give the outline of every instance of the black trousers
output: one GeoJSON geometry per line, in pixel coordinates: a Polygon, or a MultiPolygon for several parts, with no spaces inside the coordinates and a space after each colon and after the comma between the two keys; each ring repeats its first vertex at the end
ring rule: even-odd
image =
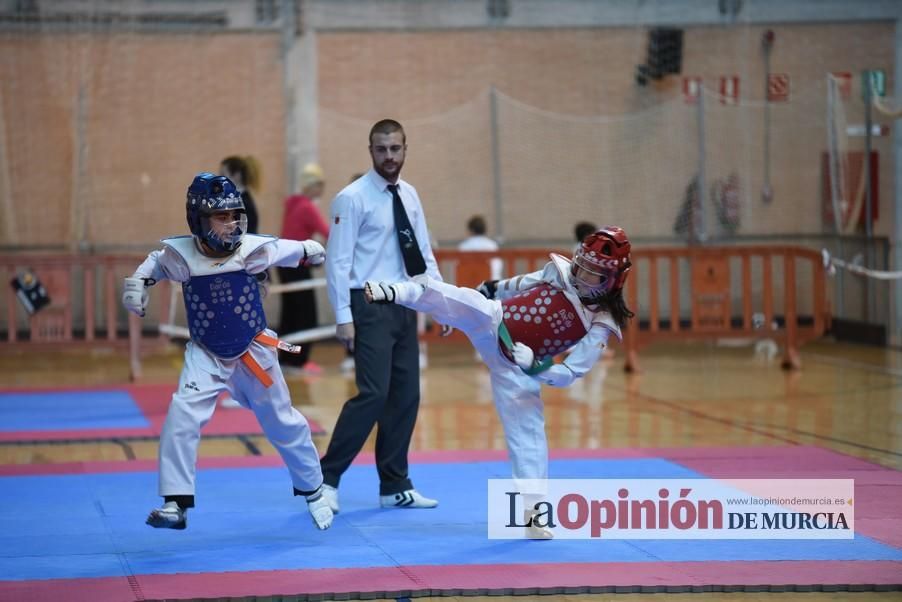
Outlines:
{"type": "Polygon", "coordinates": [[[357,395],[345,403],[336,424],[326,453],[321,460],[324,482],[336,488],[342,475],[362,448],[374,425],[377,429],[375,455],[380,484],[380,495],[392,495],[413,487],[408,475],[408,451],[417,416],[420,399],[420,383],[416,312],[398,305],[366,304],[362,290],[351,290],[351,307],[355,330],[355,350],[357,395]]]}
{"type": "MultiPolygon", "coordinates": [[[[318,326],[318,318],[315,293],[314,289],[293,292],[283,293],[281,299],[281,312],[279,334],[284,335],[318,326]]],[[[304,265],[297,268],[278,268],[280,282],[284,284],[311,279],[311,270],[304,265]]],[[[309,359],[313,344],[309,342],[303,344],[300,354],[280,353],[280,363],[287,366],[302,367],[309,359]]]]}

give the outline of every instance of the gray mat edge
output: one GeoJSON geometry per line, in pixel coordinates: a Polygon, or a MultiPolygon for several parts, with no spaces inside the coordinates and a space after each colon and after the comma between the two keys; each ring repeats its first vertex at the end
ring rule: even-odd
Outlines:
{"type": "Polygon", "coordinates": [[[537,595],[559,596],[563,595],[608,594],[717,593],[786,593],[885,592],[902,591],[902,582],[895,584],[819,584],[737,585],[714,584],[706,585],[671,585],[661,586],[645,585],[623,586],[573,586],[518,588],[468,588],[434,589],[427,588],[415,590],[339,592],[330,593],[258,596],[246,597],[180,598],[154,599],[141,597],[142,602],[160,602],[176,600],[187,602],[316,602],[336,600],[370,600],[430,597],[520,596],[537,595]]]}

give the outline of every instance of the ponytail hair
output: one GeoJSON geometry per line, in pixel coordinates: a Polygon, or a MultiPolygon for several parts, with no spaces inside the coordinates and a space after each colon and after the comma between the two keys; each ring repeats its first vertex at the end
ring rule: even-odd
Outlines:
{"type": "Polygon", "coordinates": [[[600,298],[598,303],[599,309],[604,310],[610,313],[615,322],[620,328],[624,327],[629,319],[633,318],[635,314],[628,308],[623,297],[623,291],[622,288],[615,291],[611,291],[600,298]]]}
{"type": "Polygon", "coordinates": [[[252,156],[241,156],[233,155],[227,157],[220,162],[230,173],[238,175],[241,179],[242,186],[254,193],[259,193],[262,187],[262,169],[258,160],[252,156]]]}
{"type": "Polygon", "coordinates": [[[254,156],[248,155],[244,157],[247,173],[245,183],[246,187],[256,194],[258,194],[262,188],[263,181],[262,168],[258,160],[254,156]]]}

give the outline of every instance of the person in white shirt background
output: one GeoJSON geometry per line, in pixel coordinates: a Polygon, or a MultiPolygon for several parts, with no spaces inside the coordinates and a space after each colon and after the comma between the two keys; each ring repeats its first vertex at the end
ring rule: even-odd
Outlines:
{"type": "MultiPolygon", "coordinates": [[[[498,243],[494,240],[486,235],[487,228],[485,218],[481,215],[474,215],[467,221],[467,228],[470,236],[458,244],[458,251],[475,252],[484,252],[497,251],[499,247],[498,243]]],[[[498,280],[502,277],[503,262],[500,258],[492,258],[490,261],[490,280],[498,280]]]]}
{"type": "Polygon", "coordinates": [[[586,221],[582,221],[575,224],[574,229],[575,245],[573,249],[573,255],[576,255],[585,239],[590,235],[596,232],[598,228],[594,223],[586,221]]]}

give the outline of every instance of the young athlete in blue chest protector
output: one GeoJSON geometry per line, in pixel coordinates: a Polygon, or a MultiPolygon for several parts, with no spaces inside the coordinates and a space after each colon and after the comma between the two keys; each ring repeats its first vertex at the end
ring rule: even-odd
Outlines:
{"type": "Polygon", "coordinates": [[[128,310],[143,317],[147,303],[149,286],[164,278],[181,283],[191,338],[186,347],[184,366],[161,433],[159,453],[159,494],[165,499],[162,507],[152,510],[146,521],[151,527],[185,529],[188,509],[194,507],[197,450],[201,429],[215,412],[217,395],[227,390],[244,406],[253,411],[264,432],[288,467],[295,495],[304,496],[316,527],[324,530],[332,524],[333,514],[321,494],[322,474],[317,451],[313,444],[307,420],[292,406],[288,389],[278,362],[277,348],[292,350],[267,327],[257,276],[272,266],[285,267],[322,264],[325,254],[323,247],[313,240],[298,241],[246,234],[246,215],[242,198],[229,178],[204,172],[196,175],[187,192],[187,218],[191,235],[163,239],[163,249],[153,251],[130,278],[126,278],[123,303],[128,310]]]}

